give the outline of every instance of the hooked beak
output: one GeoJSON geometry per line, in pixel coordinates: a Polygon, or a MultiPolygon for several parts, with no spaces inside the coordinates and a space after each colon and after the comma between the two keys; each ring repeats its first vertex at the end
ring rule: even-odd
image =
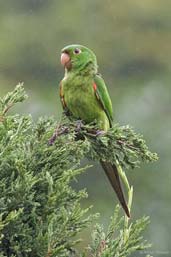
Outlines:
{"type": "Polygon", "coordinates": [[[62,52],[61,57],[61,62],[62,66],[67,67],[65,68],[69,69],[71,65],[70,58],[69,54],[66,52],[62,52]]]}

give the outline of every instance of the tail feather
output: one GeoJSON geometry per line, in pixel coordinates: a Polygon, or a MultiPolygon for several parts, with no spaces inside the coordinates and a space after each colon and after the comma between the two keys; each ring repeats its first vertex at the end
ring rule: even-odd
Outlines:
{"type": "Polygon", "coordinates": [[[108,162],[101,161],[101,164],[111,184],[113,188],[116,193],[119,200],[127,216],[130,217],[130,212],[127,205],[123,192],[121,185],[121,184],[117,168],[116,166],[108,162]]]}

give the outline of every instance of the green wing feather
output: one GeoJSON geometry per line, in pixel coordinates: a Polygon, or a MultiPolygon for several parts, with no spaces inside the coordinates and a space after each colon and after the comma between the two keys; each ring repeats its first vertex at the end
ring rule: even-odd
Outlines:
{"type": "Polygon", "coordinates": [[[94,81],[96,86],[95,90],[96,96],[101,105],[105,112],[109,120],[110,126],[111,127],[112,127],[113,115],[112,103],[108,92],[107,88],[103,79],[100,75],[96,75],[94,78],[94,81]]]}
{"type": "MultiPolygon", "coordinates": [[[[117,166],[106,161],[101,161],[101,164],[112,186],[115,191],[120,202],[128,217],[130,217],[130,212],[125,199],[120,180],[117,166]]],[[[113,113],[111,100],[106,86],[104,81],[101,76],[97,75],[96,75],[94,79],[94,88],[96,96],[106,114],[109,120],[110,125],[112,128],[113,113]]]]}

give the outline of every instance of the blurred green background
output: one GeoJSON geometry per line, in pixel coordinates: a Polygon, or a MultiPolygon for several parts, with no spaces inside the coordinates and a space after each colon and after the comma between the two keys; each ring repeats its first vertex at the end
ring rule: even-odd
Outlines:
{"type": "MultiPolygon", "coordinates": [[[[139,169],[127,172],[130,183],[134,185],[133,218],[138,218],[145,214],[151,216],[151,222],[145,236],[153,245],[150,253],[154,256],[171,256],[171,171],[171,117],[171,0],[157,0],[127,0],[123,1],[115,0],[90,0],[84,1],[72,0],[24,0],[4,1],[0,0],[0,96],[12,89],[19,82],[23,81],[30,97],[18,112],[30,113],[36,118],[41,115],[54,115],[58,121],[61,113],[61,108],[58,93],[58,84],[63,76],[63,70],[60,64],[60,51],[66,44],[77,43],[85,45],[92,49],[97,55],[100,73],[102,73],[107,85],[112,99],[116,122],[132,125],[136,131],[143,134],[151,150],[157,152],[160,158],[158,162],[143,166],[139,169]]],[[[94,163],[94,167],[81,176],[76,188],[88,187],[89,197],[83,204],[94,204],[93,212],[101,212],[100,220],[104,225],[108,224],[109,218],[112,214],[117,199],[99,165],[94,163]]],[[[86,244],[90,237],[88,231],[82,236],[86,244]]],[[[146,253],[140,253],[140,257],[146,253]]]]}

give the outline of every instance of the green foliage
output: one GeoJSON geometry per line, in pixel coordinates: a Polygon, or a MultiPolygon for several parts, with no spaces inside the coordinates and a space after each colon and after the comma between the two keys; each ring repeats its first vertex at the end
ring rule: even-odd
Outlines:
{"type": "Polygon", "coordinates": [[[92,160],[99,160],[110,161],[111,163],[115,163],[119,162],[122,167],[127,169],[132,168],[139,167],[141,161],[151,162],[152,161],[156,161],[158,158],[156,153],[150,152],[142,135],[138,134],[129,126],[120,126],[117,124],[113,124],[113,127],[106,133],[97,129],[95,129],[95,124],[81,124],[81,125],[74,121],[67,120],[64,115],[61,122],[58,126],[56,132],[57,136],[62,134],[66,134],[68,130],[73,137],[73,138],[82,139],[82,145],[84,145],[86,150],[84,153],[85,157],[86,157],[92,160]]]}
{"type": "Polygon", "coordinates": [[[76,242],[74,236],[85,227],[92,220],[91,216],[83,218],[88,209],[82,209],[79,203],[81,199],[87,196],[84,190],[77,192],[70,187],[70,181],[83,171],[83,169],[77,169],[83,154],[79,151],[80,145],[79,141],[68,144],[59,141],[53,146],[49,147],[48,140],[54,129],[54,124],[52,119],[40,119],[36,125],[30,116],[21,116],[17,115],[11,116],[6,116],[6,109],[15,103],[25,99],[25,94],[22,85],[18,85],[16,89],[1,100],[0,144],[0,198],[1,204],[0,208],[1,214],[1,222],[0,226],[1,232],[1,237],[0,252],[6,256],[49,256],[68,256],[76,242]]]}
{"type": "MultiPolygon", "coordinates": [[[[156,159],[156,155],[150,153],[141,137],[128,127],[122,127],[116,126],[107,134],[100,136],[95,135],[92,126],[83,126],[79,131],[77,124],[70,121],[66,121],[58,125],[57,133],[62,132],[63,135],[57,137],[53,145],[48,143],[56,127],[55,122],[52,118],[40,118],[37,123],[33,122],[32,116],[7,115],[8,110],[16,103],[24,100],[26,97],[22,83],[0,100],[0,218],[0,256],[7,257],[41,257],[56,256],[60,257],[69,256],[77,256],[74,249],[75,245],[79,240],[75,236],[86,227],[89,226],[92,220],[96,215],[92,216],[87,214],[89,208],[83,209],[80,205],[80,200],[88,196],[84,189],[77,192],[70,186],[70,182],[74,179],[88,167],[79,168],[80,162],[84,157],[88,157],[94,160],[107,159],[113,162],[117,161],[124,167],[135,167],[139,162],[139,156],[143,160],[152,161],[156,159]]],[[[127,256],[132,252],[138,249],[142,249],[148,245],[144,244],[140,235],[148,221],[147,217],[129,225],[126,219],[123,224],[123,218],[118,218],[118,210],[117,208],[106,236],[98,225],[94,233],[93,242],[90,248],[93,256],[113,256],[117,253],[119,257],[123,256],[127,256]],[[105,239],[105,246],[99,255],[99,248],[105,239]],[[119,234],[115,239],[112,234],[119,229],[119,234]]]]}
{"type": "MultiPolygon", "coordinates": [[[[0,47],[1,51],[0,66],[0,95],[12,88],[14,81],[21,80],[27,81],[26,89],[31,96],[25,104],[19,104],[17,110],[21,107],[23,113],[31,112],[35,119],[42,114],[58,116],[61,111],[60,104],[57,94],[57,85],[62,76],[62,69],[60,65],[60,50],[65,44],[77,42],[86,45],[94,50],[98,59],[99,70],[102,74],[109,89],[114,109],[114,120],[123,124],[129,123],[142,132],[150,147],[160,154],[160,161],[151,165],[141,166],[141,169],[129,176],[134,177],[134,187],[138,189],[136,196],[137,203],[141,202],[141,206],[134,204],[134,211],[138,215],[147,211],[153,220],[147,235],[156,242],[155,248],[159,251],[165,250],[171,252],[170,236],[171,226],[170,218],[171,208],[170,201],[171,189],[170,185],[171,149],[170,143],[171,133],[170,103],[171,99],[170,87],[171,83],[171,67],[170,63],[171,57],[170,31],[171,17],[170,13],[171,7],[171,1],[145,1],[129,0],[125,2],[108,0],[104,5],[104,0],[84,1],[16,0],[14,1],[0,1],[0,28],[1,34],[0,47]]],[[[89,202],[94,205],[94,210],[100,206],[105,209],[109,190],[102,192],[92,185],[92,173],[88,172],[86,176],[89,189],[92,195],[96,194],[97,197],[90,198],[89,202]]],[[[106,220],[113,205],[112,199],[108,204],[102,219],[106,220]]],[[[103,186],[103,176],[99,176],[98,184],[103,186]]],[[[96,175],[99,166],[94,166],[96,175]]]]}
{"type": "Polygon", "coordinates": [[[92,257],[98,257],[96,256],[105,257],[111,257],[115,256],[122,257],[129,256],[129,255],[137,250],[143,250],[151,246],[143,239],[143,238],[141,234],[149,222],[149,218],[148,217],[144,217],[140,219],[126,227],[124,225],[124,219],[123,217],[119,218],[119,207],[117,206],[108,228],[107,232],[105,233],[103,228],[97,224],[95,230],[92,235],[92,243],[89,247],[88,251],[89,251],[92,257]]]}

